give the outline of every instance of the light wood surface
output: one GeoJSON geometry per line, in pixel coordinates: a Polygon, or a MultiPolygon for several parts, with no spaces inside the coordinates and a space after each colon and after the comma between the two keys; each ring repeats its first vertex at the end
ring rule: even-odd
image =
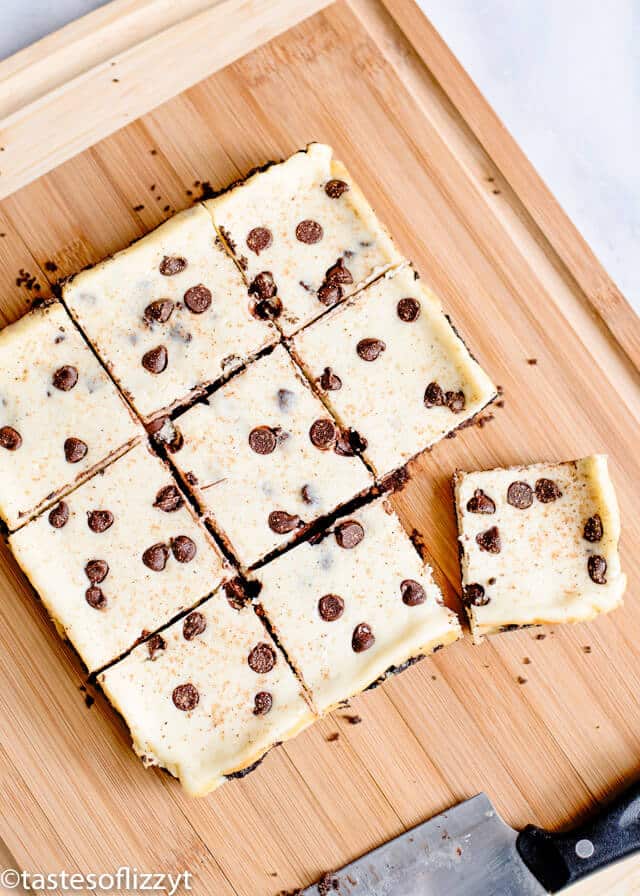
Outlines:
{"type": "MultiPolygon", "coordinates": [[[[561,826],[577,820],[640,771],[639,647],[640,519],[635,511],[640,498],[638,321],[612,285],[601,302],[608,279],[435,33],[407,1],[342,0],[94,145],[96,123],[85,93],[54,129],[45,113],[40,123],[39,151],[56,150],[62,128],[70,146],[92,146],[0,202],[0,324],[22,315],[35,293],[15,282],[21,268],[36,276],[46,295],[48,283],[122,247],[192,200],[203,180],[218,188],[265,159],[284,156],[313,139],[331,143],[359,181],[404,251],[442,295],[449,313],[505,394],[486,426],[466,429],[414,463],[410,485],[395,501],[406,527],[419,531],[450,603],[456,606],[459,578],[449,478],[456,466],[468,469],[608,452],[623,514],[623,560],[630,582],[625,608],[588,626],[549,629],[542,641],[533,629],[499,636],[479,647],[463,642],[424,661],[271,753],[256,772],[200,801],[189,800],[169,776],[143,768],[130,750],[128,732],[100,695],[90,710],[84,705],[83,671],[70,648],[61,643],[4,545],[0,551],[0,837],[18,867],[30,870],[114,870],[128,864],[149,871],[193,871],[195,894],[270,896],[311,881],[439,811],[484,789],[509,823],[561,826]],[[362,724],[350,725],[346,713],[360,714],[362,724]]],[[[635,859],[576,889],[575,896],[637,893],[639,863],[635,859]]],[[[138,83],[183,63],[177,49],[131,74],[129,109],[138,109],[138,83]]],[[[212,34],[193,32],[193,55],[211,46],[212,34]]],[[[122,106],[115,99],[101,136],[109,132],[122,106]]],[[[28,163],[10,173],[16,184],[33,172],[28,163]]],[[[94,98],[106,104],[104,88],[94,85],[94,98]]]]}

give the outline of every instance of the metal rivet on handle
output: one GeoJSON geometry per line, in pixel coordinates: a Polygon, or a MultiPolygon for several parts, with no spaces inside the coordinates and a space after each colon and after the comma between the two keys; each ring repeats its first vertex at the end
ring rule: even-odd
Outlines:
{"type": "Polygon", "coordinates": [[[578,857],[582,859],[589,859],[594,853],[595,849],[593,843],[587,839],[580,839],[575,846],[575,851],[578,857]]]}

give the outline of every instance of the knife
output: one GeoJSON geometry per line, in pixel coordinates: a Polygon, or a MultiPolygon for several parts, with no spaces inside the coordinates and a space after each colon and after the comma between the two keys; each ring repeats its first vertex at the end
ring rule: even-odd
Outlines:
{"type": "Polygon", "coordinates": [[[553,833],[529,824],[520,834],[503,821],[487,796],[482,793],[413,828],[304,890],[300,896],[449,896],[543,896],[548,893],[556,893],[583,877],[640,849],[640,785],[638,781],[589,822],[566,833],[553,833]]]}

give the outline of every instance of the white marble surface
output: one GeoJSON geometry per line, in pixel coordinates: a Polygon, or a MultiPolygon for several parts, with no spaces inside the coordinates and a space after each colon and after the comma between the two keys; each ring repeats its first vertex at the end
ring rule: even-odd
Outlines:
{"type": "MultiPolygon", "coordinates": [[[[418,0],[422,7],[511,131],[627,298],[640,310],[640,0],[499,0],[418,0]]],[[[0,0],[0,57],[4,57],[102,3],[95,0],[0,0]]]]}

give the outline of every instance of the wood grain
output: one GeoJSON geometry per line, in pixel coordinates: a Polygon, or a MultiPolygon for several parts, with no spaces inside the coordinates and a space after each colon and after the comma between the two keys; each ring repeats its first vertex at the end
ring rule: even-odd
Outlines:
{"type": "MultiPolygon", "coordinates": [[[[597,450],[609,453],[624,520],[622,554],[630,585],[625,608],[588,626],[505,635],[474,648],[467,640],[426,660],[271,753],[257,772],[199,801],[188,800],[169,776],[143,769],[129,748],[128,733],[100,696],[90,710],[85,706],[80,665],[69,648],[61,644],[6,548],[0,550],[0,791],[10,810],[0,816],[0,837],[18,866],[30,870],[110,870],[127,863],[145,870],[193,870],[195,893],[268,896],[309,882],[459,800],[485,789],[509,824],[559,826],[575,822],[640,771],[637,746],[640,739],[640,612],[635,597],[640,575],[639,460],[637,449],[640,394],[635,346],[639,330],[622,297],[597,305],[604,274],[584,252],[582,243],[439,39],[405,1],[342,0],[107,137],[89,148],[0,202],[0,309],[3,324],[25,312],[35,292],[14,283],[21,267],[37,277],[44,295],[50,282],[125,245],[198,196],[204,180],[218,188],[265,159],[284,156],[313,139],[329,142],[356,176],[404,251],[443,296],[447,309],[505,395],[486,427],[465,430],[413,463],[411,483],[395,501],[407,529],[419,531],[449,602],[456,606],[459,584],[449,478],[454,469],[577,457],[597,450]],[[345,716],[355,713],[363,720],[354,726],[345,716]]],[[[633,859],[576,890],[575,896],[637,893],[639,862],[633,859]]],[[[195,34],[194,55],[209,37],[195,34]]],[[[77,119],[71,141],[83,140],[77,119]]]]}

